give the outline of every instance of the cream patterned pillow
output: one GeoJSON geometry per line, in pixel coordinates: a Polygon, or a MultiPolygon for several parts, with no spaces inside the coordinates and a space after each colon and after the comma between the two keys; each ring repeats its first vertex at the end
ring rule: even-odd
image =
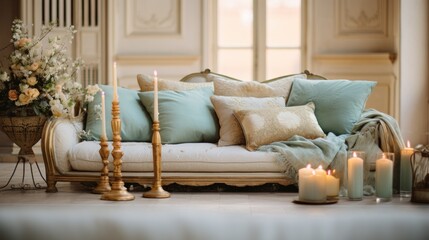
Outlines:
{"type": "Polygon", "coordinates": [[[266,81],[262,83],[255,81],[235,81],[226,79],[219,76],[213,76],[212,78],[214,85],[214,95],[226,96],[249,97],[276,97],[281,96],[287,99],[289,95],[293,81],[296,79],[306,79],[306,74],[299,74],[287,77],[282,77],[266,81]]]}
{"type": "Polygon", "coordinates": [[[241,128],[239,123],[233,114],[234,110],[253,109],[281,107],[285,107],[285,99],[282,97],[265,98],[243,97],[238,97],[216,96],[211,96],[211,101],[213,105],[219,120],[220,129],[219,136],[220,134],[220,139],[218,143],[219,146],[238,145],[245,145],[245,139],[241,128]]]}
{"type": "MultiPolygon", "coordinates": [[[[168,80],[158,79],[158,89],[161,91],[166,90],[177,91],[181,91],[190,90],[208,87],[212,87],[213,89],[213,83],[211,82],[194,83],[188,82],[184,82],[168,80]]],[[[138,74],[137,76],[137,80],[139,85],[142,92],[150,91],[154,91],[153,77],[142,74],[138,74]]]]}
{"type": "Polygon", "coordinates": [[[246,148],[251,151],[256,150],[259,146],[278,141],[284,141],[295,135],[299,135],[309,139],[313,139],[326,136],[319,125],[314,113],[315,107],[314,103],[311,102],[302,106],[259,109],[245,110],[240,110],[234,111],[234,115],[238,120],[242,128],[246,141],[246,148]]]}

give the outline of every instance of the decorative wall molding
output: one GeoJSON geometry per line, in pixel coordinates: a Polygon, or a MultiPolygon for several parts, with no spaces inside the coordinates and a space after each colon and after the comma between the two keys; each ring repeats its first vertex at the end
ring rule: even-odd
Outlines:
{"type": "Polygon", "coordinates": [[[336,13],[337,31],[337,35],[342,36],[363,36],[361,35],[370,36],[387,37],[388,33],[388,0],[336,0],[336,13]]]}
{"type": "Polygon", "coordinates": [[[397,54],[393,53],[359,53],[357,54],[324,54],[316,55],[312,58],[315,60],[322,61],[330,60],[331,61],[355,61],[366,62],[366,63],[370,62],[379,61],[388,63],[388,62],[392,63],[396,62],[397,54]]]}
{"type": "Polygon", "coordinates": [[[189,65],[199,61],[200,57],[199,56],[177,55],[161,56],[163,55],[155,55],[151,56],[147,55],[136,55],[138,56],[130,55],[120,55],[115,58],[118,65],[189,65]]]}
{"type": "Polygon", "coordinates": [[[179,35],[181,32],[181,0],[126,0],[126,32],[127,36],[140,35],[162,35],[166,34],[171,35],[179,35]]]}

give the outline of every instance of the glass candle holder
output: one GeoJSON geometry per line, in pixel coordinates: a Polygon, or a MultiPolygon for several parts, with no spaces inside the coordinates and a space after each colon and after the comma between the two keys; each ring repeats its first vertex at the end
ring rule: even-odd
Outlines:
{"type": "Polygon", "coordinates": [[[418,145],[415,150],[415,151],[411,156],[412,181],[412,190],[411,201],[421,203],[429,203],[429,145],[425,146],[421,145],[418,145]]]}
{"type": "Polygon", "coordinates": [[[390,201],[392,197],[393,191],[393,180],[394,158],[394,153],[384,152],[377,155],[376,165],[375,170],[375,184],[376,196],[377,202],[390,201]]]}
{"type": "Polygon", "coordinates": [[[408,140],[407,144],[407,147],[401,150],[400,169],[400,196],[403,197],[411,197],[412,181],[412,175],[411,164],[410,162],[411,156],[414,152],[414,149],[410,147],[410,142],[408,140]]]}
{"type": "Polygon", "coordinates": [[[364,171],[365,156],[365,152],[361,151],[349,151],[347,159],[347,185],[347,194],[349,200],[362,200],[363,196],[364,171]]]}

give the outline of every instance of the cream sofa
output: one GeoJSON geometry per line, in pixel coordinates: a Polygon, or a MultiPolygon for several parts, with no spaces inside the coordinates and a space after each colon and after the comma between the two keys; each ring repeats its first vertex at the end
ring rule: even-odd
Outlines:
{"type": "MultiPolygon", "coordinates": [[[[258,185],[266,183],[279,183],[285,185],[291,184],[293,180],[287,179],[276,164],[274,158],[275,153],[253,152],[246,150],[244,146],[217,147],[215,143],[186,143],[182,144],[167,144],[162,146],[162,180],[163,184],[175,183],[198,186],[216,183],[224,183],[237,186],[252,185],[258,185]]],[[[98,152],[100,147],[97,141],[79,141],[78,132],[83,128],[83,123],[78,120],[55,119],[47,123],[43,137],[43,155],[45,163],[47,181],[48,185],[47,192],[57,192],[55,185],[57,181],[74,181],[78,182],[89,181],[94,182],[99,180],[102,163],[98,152]]],[[[141,142],[126,142],[122,144],[123,157],[122,172],[124,181],[142,184],[151,184],[153,176],[152,147],[151,143],[141,142]]],[[[113,161],[110,155],[109,160],[113,161]]]]}
{"type": "MultiPolygon", "coordinates": [[[[242,145],[218,147],[216,143],[200,143],[162,144],[162,183],[167,185],[173,183],[197,186],[203,186],[215,183],[223,183],[236,186],[253,186],[268,183],[275,183],[283,185],[288,185],[294,183],[293,179],[287,178],[275,161],[278,153],[257,151],[253,152],[249,151],[242,145]]],[[[57,192],[56,182],[95,182],[99,180],[102,164],[99,153],[100,146],[98,141],[80,141],[79,134],[84,127],[84,117],[72,119],[52,119],[47,122],[44,129],[42,139],[42,148],[46,171],[47,183],[47,192],[57,192]]],[[[152,147],[151,143],[145,142],[122,142],[123,159],[122,172],[124,182],[130,182],[145,185],[151,185],[153,176],[152,147]]],[[[212,75],[224,76],[207,71],[191,74],[185,77],[180,81],[189,82],[205,82],[210,80],[212,75]]],[[[305,71],[308,79],[325,79],[305,71]]],[[[108,148],[112,149],[111,141],[108,148]]],[[[112,161],[111,155],[108,160],[112,161]]]]}

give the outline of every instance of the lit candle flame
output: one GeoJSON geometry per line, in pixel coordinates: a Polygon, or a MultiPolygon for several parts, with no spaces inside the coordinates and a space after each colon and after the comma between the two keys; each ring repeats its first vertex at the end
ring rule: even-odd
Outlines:
{"type": "Polygon", "coordinates": [[[154,76],[157,77],[157,72],[158,71],[154,70],[154,76]]]}
{"type": "Polygon", "coordinates": [[[320,165],[319,164],[318,169],[323,169],[322,165],[320,165]]]}
{"type": "Polygon", "coordinates": [[[408,141],[407,139],[407,147],[410,148],[411,148],[410,143],[409,139],[408,141]]]}
{"type": "Polygon", "coordinates": [[[331,175],[331,170],[328,170],[327,173],[329,175],[331,175]]]}
{"type": "Polygon", "coordinates": [[[309,164],[305,167],[307,168],[311,168],[311,164],[309,164]]]}
{"type": "Polygon", "coordinates": [[[357,156],[356,152],[353,152],[353,157],[357,157],[357,156]]]}

